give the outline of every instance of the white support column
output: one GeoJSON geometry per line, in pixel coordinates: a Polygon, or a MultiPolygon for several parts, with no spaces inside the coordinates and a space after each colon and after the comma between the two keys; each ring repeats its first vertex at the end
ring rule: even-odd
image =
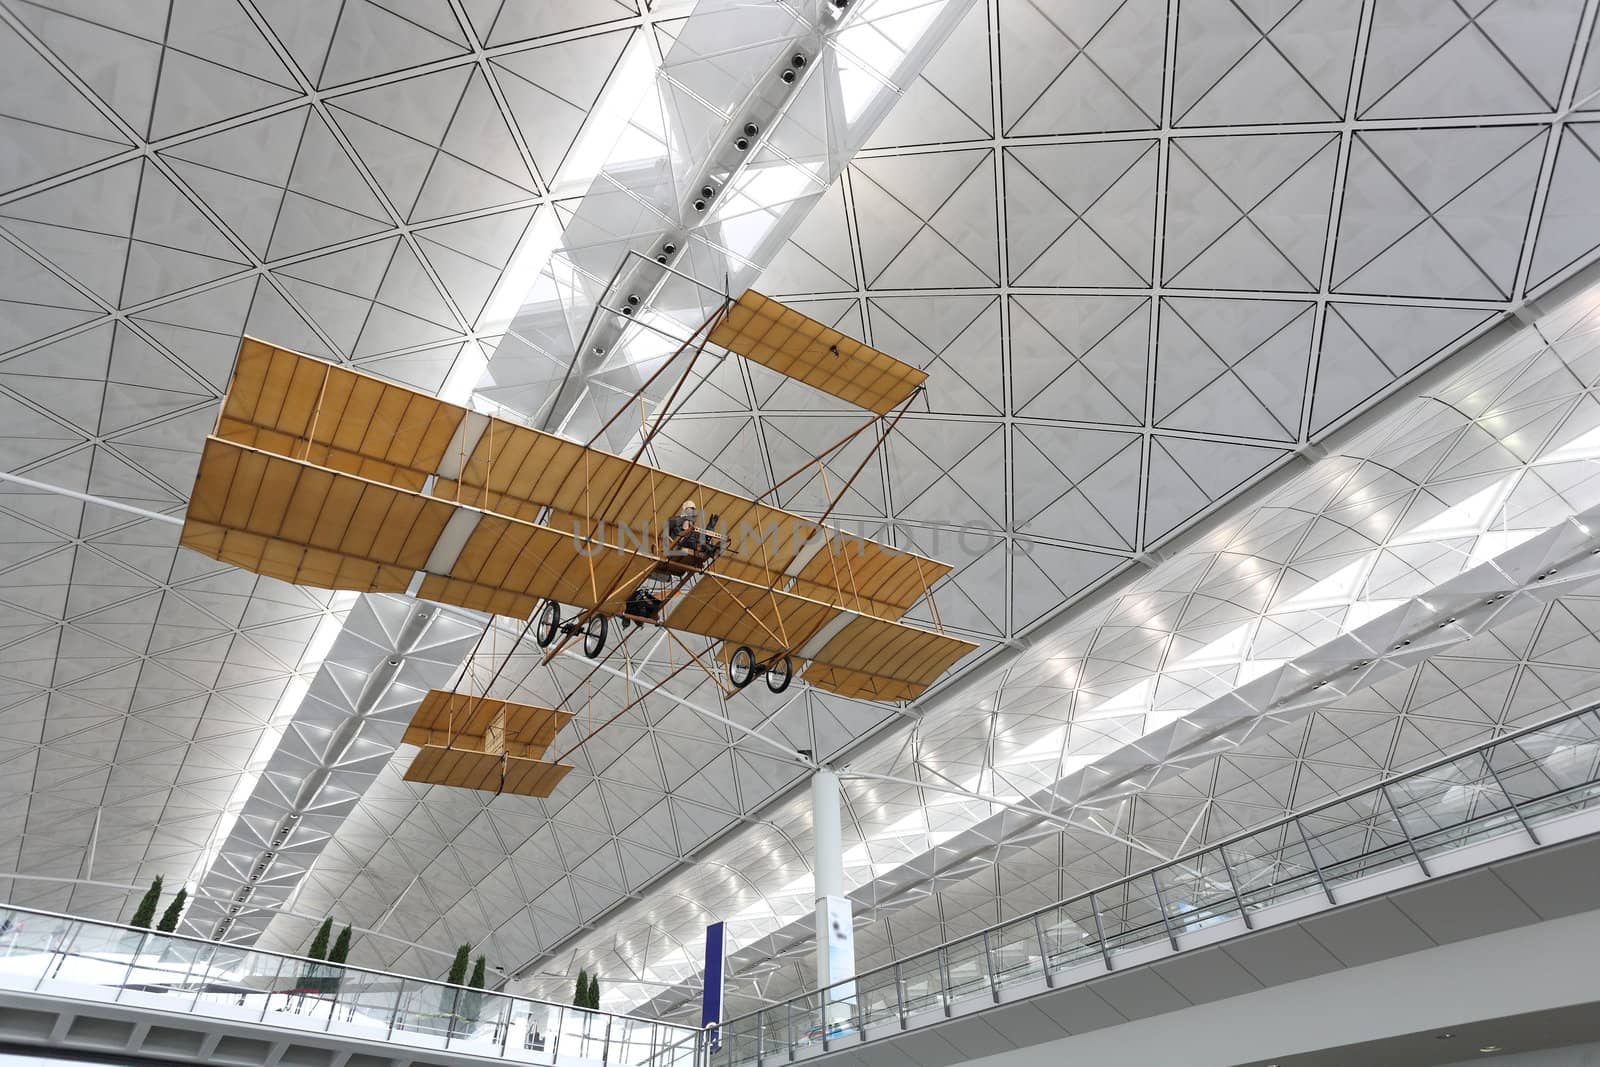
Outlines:
{"type": "Polygon", "coordinates": [[[823,990],[823,1008],[825,1021],[828,1026],[848,1020],[854,999],[854,987],[837,985],[855,974],[852,903],[845,894],[842,853],[840,781],[834,770],[824,767],[815,772],[812,781],[814,845],[815,910],[818,988],[823,990]]]}

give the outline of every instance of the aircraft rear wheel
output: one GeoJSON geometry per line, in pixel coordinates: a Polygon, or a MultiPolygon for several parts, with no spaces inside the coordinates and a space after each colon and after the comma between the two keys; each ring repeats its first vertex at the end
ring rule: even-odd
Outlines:
{"type": "Polygon", "coordinates": [[[608,620],[606,616],[597,614],[590,619],[585,628],[584,650],[587,657],[593,659],[597,658],[603,653],[608,633],[608,620]]]}
{"type": "Polygon", "coordinates": [[[553,642],[559,630],[561,621],[561,613],[559,604],[553,601],[547,601],[535,626],[535,635],[536,644],[541,648],[546,648],[553,642]]]}
{"type": "Polygon", "coordinates": [[[743,689],[753,681],[757,672],[756,658],[753,650],[747,646],[740,646],[731,655],[729,661],[729,680],[736,689],[743,689]]]}
{"type": "Polygon", "coordinates": [[[765,671],[767,686],[772,693],[776,694],[784,692],[789,686],[793,677],[793,666],[791,658],[786,655],[779,658],[768,665],[765,671]]]}

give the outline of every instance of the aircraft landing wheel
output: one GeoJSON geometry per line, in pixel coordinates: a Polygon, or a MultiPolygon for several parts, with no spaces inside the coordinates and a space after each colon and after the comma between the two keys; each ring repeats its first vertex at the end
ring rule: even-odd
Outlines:
{"type": "Polygon", "coordinates": [[[553,601],[547,601],[536,623],[534,636],[538,647],[545,648],[551,645],[560,629],[561,619],[560,605],[553,601]]]}
{"type": "Polygon", "coordinates": [[[729,680],[736,689],[743,689],[753,681],[758,670],[754,651],[747,646],[740,646],[731,655],[729,661],[729,680]]]}
{"type": "Polygon", "coordinates": [[[765,671],[766,684],[771,693],[778,694],[784,692],[789,686],[793,677],[793,666],[791,658],[785,655],[768,664],[765,671]]]}
{"type": "Polygon", "coordinates": [[[593,659],[599,658],[604,649],[608,633],[608,620],[606,616],[597,614],[590,619],[585,627],[584,650],[587,657],[593,659]]]}

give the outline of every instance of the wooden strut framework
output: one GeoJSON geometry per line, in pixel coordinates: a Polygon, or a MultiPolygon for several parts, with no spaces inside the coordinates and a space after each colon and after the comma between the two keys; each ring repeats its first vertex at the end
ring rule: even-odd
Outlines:
{"type": "MultiPolygon", "coordinates": [[[[397,592],[526,620],[517,639],[476,696],[454,691],[430,693],[413,725],[426,742],[408,778],[546,796],[571,766],[542,759],[549,742],[536,746],[525,736],[534,723],[568,723],[573,713],[489,698],[545,604],[572,604],[579,612],[539,662],[549,663],[596,617],[662,628],[684,660],[583,738],[585,742],[687,669],[697,665],[726,696],[741,688],[730,667],[741,652],[756,670],[778,670],[785,688],[798,660],[812,686],[868,699],[901,700],[916,696],[975,645],[945,633],[929,594],[949,566],[861,538],[848,539],[825,525],[924,387],[925,375],[755,293],[722,303],[583,445],[248,339],[202,461],[183,534],[184,545],[259,573],[328,588],[397,592]],[[742,497],[662,471],[643,462],[710,342],[874,411],[871,417],[756,497],[742,497]],[[758,553],[746,545],[693,560],[672,562],[666,537],[607,539],[605,530],[657,529],[667,509],[686,496],[709,503],[700,511],[754,527],[758,553]],[[811,521],[765,502],[815,466],[827,503],[819,520],[811,521]],[[641,440],[626,459],[592,447],[638,401],[641,406],[641,440]],[[873,445],[834,492],[827,460],[876,426],[873,445]],[[652,419],[644,410],[644,396],[687,353],[690,358],[652,419]],[[935,629],[926,631],[898,620],[916,601],[928,598],[935,629]],[[679,629],[711,639],[722,669],[680,638],[679,629]],[[648,578],[657,604],[648,617],[636,611],[630,599],[648,578]]],[[[481,634],[456,685],[478,689],[472,668],[493,625],[481,634]]],[[[599,663],[559,701],[565,709],[601,668],[599,663]]]]}
{"type": "MultiPolygon", "coordinates": [[[[670,405],[699,355],[703,351],[706,341],[701,335],[709,336],[709,332],[719,318],[726,313],[726,300],[686,339],[678,347],[646,380],[591,437],[584,447],[591,448],[630,406],[634,400],[641,400],[646,391],[691,344],[696,344],[695,351],[688,367],[661,409],[663,413],[670,405]]],[[[426,750],[413,764],[407,775],[408,780],[429,780],[442,774],[447,775],[459,767],[464,774],[480,773],[482,769],[476,761],[470,759],[458,764],[444,764],[442,756],[434,756],[429,760],[426,750]],[[413,770],[426,778],[411,779],[413,770]]],[[[499,664],[467,712],[467,719],[477,715],[481,708],[490,700],[488,693],[498,680],[505,667],[510,662],[511,654],[525,639],[536,616],[530,615],[507,655],[499,664]]],[[[492,772],[489,780],[495,781],[496,787],[493,791],[497,793],[504,792],[509,781],[513,783],[518,779],[518,757],[511,752],[502,749],[492,771],[498,772],[498,781],[492,772]]],[[[580,746],[581,742],[561,755],[548,765],[554,769],[536,776],[528,775],[537,786],[542,787],[548,785],[550,792],[573,767],[563,760],[580,746]]],[[[590,682],[599,669],[599,662],[558,702],[558,707],[566,707],[582,688],[590,682]]],[[[481,648],[484,636],[494,629],[492,622],[485,627],[468,658],[467,664],[457,685],[468,680],[471,664],[481,648]]],[[[520,705],[505,701],[496,701],[502,709],[513,708],[522,709],[521,714],[526,717],[538,718],[548,710],[529,705],[520,705]]],[[[644,437],[633,458],[634,465],[639,460],[648,444],[660,427],[662,419],[658,418],[656,426],[644,437]]],[[[637,700],[631,702],[610,719],[603,723],[601,728],[615,721],[624,712],[643,699],[643,695],[637,700]]],[[[454,734],[447,738],[445,747],[447,751],[453,749],[454,734]]],[[[591,561],[590,572],[591,589],[596,587],[596,581],[591,561]]],[[[565,721],[572,719],[572,712],[550,712],[565,715],[565,721]]],[[[622,482],[613,486],[613,494],[620,489],[622,482]]],[[[543,658],[540,662],[548,662],[553,652],[543,658]]],[[[526,682],[527,676],[526,672],[517,688],[526,682]]],[[[568,635],[563,638],[563,645],[572,638],[568,635]]],[[[500,713],[503,717],[509,713],[503,709],[500,713]]],[[[455,690],[451,690],[452,695],[462,695],[455,690]]],[[[485,478],[485,495],[489,478],[485,478]]],[[[607,597],[614,593],[613,589],[607,592],[607,597]]],[[[585,741],[593,733],[585,734],[585,741]]],[[[592,519],[592,509],[587,516],[592,519]]],[[[448,781],[439,784],[453,784],[448,781]]],[[[540,795],[550,795],[546,791],[540,795]]],[[[492,453],[492,439],[490,443],[492,453]]]]}

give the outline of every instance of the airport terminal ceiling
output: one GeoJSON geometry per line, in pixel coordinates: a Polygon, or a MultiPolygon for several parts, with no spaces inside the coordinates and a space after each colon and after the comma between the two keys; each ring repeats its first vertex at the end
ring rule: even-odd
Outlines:
{"type": "MultiPolygon", "coordinates": [[[[679,1008],[705,921],[730,919],[742,996],[785,992],[804,975],[785,930],[810,906],[801,750],[905,781],[847,782],[851,887],[886,904],[862,930],[862,966],[1066,893],[1583,697],[1592,681],[1572,659],[1594,610],[1576,593],[1462,639],[1481,653],[1448,652],[1218,758],[1057,828],[1005,826],[1005,807],[1114,756],[1262,674],[1591,506],[1593,326],[1569,309],[1538,326],[1504,318],[1587,268],[1600,248],[1600,69],[1595,0],[976,1],[758,280],[762,290],[929,373],[929,386],[836,513],[872,535],[956,565],[937,591],[944,625],[981,646],[947,685],[905,709],[796,689],[735,697],[677,679],[574,753],[577,769],[548,801],[407,784],[393,731],[367,724],[323,678],[406,637],[408,685],[483,685],[505,659],[496,695],[550,703],[588,671],[581,659],[540,666],[502,618],[463,672],[483,620],[447,612],[419,637],[405,629],[414,601],[322,593],[247,574],[179,549],[177,524],[245,333],[460,402],[504,400],[496,384],[546,380],[552,355],[508,325],[528,252],[569,220],[619,130],[624,97],[670,48],[692,6],[595,0],[1,2],[0,170],[0,695],[1,845],[10,901],[81,914],[125,918],[151,876],[220,887],[256,803],[318,785],[314,840],[275,877],[285,912],[231,935],[296,949],[326,913],[364,929],[354,961],[432,975],[468,940],[529,989],[552,991],[583,965],[607,978],[608,1007],[679,1008]],[[1293,470],[1298,501],[1273,512],[1253,486],[1293,470]],[[1375,437],[1346,440],[1343,429],[1381,406],[1375,437]],[[905,873],[952,840],[936,879],[905,873]]],[[[851,409],[730,358],[675,409],[649,456],[658,467],[756,494],[853,426],[851,409]]],[[[662,669],[646,655],[598,676],[562,737],[584,738],[662,669]]],[[[783,507],[815,515],[865,454],[852,448],[784,490],[783,507]]],[[[633,380],[610,365],[584,375],[581,411],[623,401],[633,380]]],[[[912,22],[930,4],[873,0],[912,22]]]]}

